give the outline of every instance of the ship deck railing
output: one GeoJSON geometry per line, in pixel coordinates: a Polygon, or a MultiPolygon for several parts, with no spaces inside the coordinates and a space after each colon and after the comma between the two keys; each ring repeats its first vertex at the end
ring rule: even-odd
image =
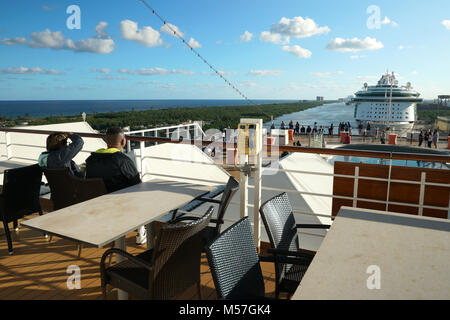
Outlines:
{"type": "MultiPolygon", "coordinates": [[[[353,196],[339,196],[329,192],[320,192],[320,188],[312,190],[297,188],[291,184],[290,188],[269,186],[268,182],[273,177],[269,175],[262,175],[260,181],[258,175],[252,176],[252,180],[247,184],[246,192],[255,192],[260,184],[262,193],[267,196],[287,192],[288,194],[316,200],[321,199],[327,199],[328,203],[333,199],[343,199],[352,201],[354,208],[361,201],[386,205],[386,211],[390,205],[409,206],[418,210],[420,216],[424,209],[444,210],[450,214],[450,204],[444,207],[433,206],[424,204],[427,186],[446,188],[450,188],[450,183],[434,183],[426,181],[426,175],[422,174],[420,181],[416,181],[393,179],[390,175],[386,178],[362,177],[359,173],[359,167],[356,166],[353,174],[335,174],[332,170],[328,172],[309,170],[302,170],[301,162],[298,169],[288,169],[266,165],[277,161],[282,153],[290,153],[323,156],[351,156],[367,158],[385,159],[390,173],[392,169],[394,160],[423,161],[450,164],[450,158],[448,154],[439,155],[433,154],[402,153],[390,152],[303,147],[264,145],[263,153],[266,158],[266,164],[263,170],[284,174],[284,180],[288,175],[293,176],[298,175],[311,177],[307,181],[313,181],[319,177],[326,177],[331,185],[334,178],[348,178],[354,181],[353,196]],[[420,189],[420,202],[416,204],[390,201],[388,196],[386,200],[365,199],[358,196],[359,183],[360,179],[387,182],[388,186],[394,183],[402,183],[418,185],[420,189]]],[[[133,132],[127,135],[127,139],[136,142],[141,150],[140,155],[143,155],[146,144],[179,143],[196,145],[200,148],[210,146],[215,147],[217,151],[213,162],[209,163],[188,161],[207,166],[216,166],[227,170],[242,182],[244,173],[235,161],[236,157],[228,158],[230,154],[227,150],[237,149],[237,144],[232,141],[225,142],[219,141],[210,142],[202,139],[175,139],[152,136],[142,136],[142,132],[133,132]]],[[[267,237],[262,227],[258,211],[261,204],[261,198],[255,197],[241,197],[237,196],[230,204],[238,208],[238,215],[226,215],[225,222],[229,225],[235,222],[244,214],[251,216],[254,229],[254,236],[258,246],[262,249],[268,245],[267,237]]],[[[309,205],[293,208],[297,223],[314,222],[323,223],[332,222],[334,218],[331,212],[331,206],[322,206],[325,211],[311,210],[313,206],[309,205]]],[[[55,131],[12,128],[1,128],[0,131],[7,135],[11,133],[47,135],[55,131]]],[[[326,232],[299,232],[300,236],[320,239],[312,242],[318,244],[326,236],[326,232]]],[[[91,133],[78,133],[85,138],[92,138],[103,139],[106,135],[91,133]]],[[[13,154],[7,153],[0,156],[7,161],[17,161],[13,154]]],[[[169,155],[162,155],[158,158],[176,163],[181,160],[172,159],[169,155]]],[[[11,150],[14,141],[6,137],[6,150],[11,150]]],[[[15,276],[4,270],[0,272],[10,278],[15,276]]],[[[270,276],[274,276],[272,267],[266,267],[270,276]]],[[[33,148],[39,147],[45,150],[45,146],[21,146],[33,148]]],[[[152,158],[143,156],[139,161],[144,161],[152,158]]],[[[201,183],[201,179],[194,178],[192,182],[201,183]]],[[[208,181],[212,183],[220,184],[220,181],[208,181]]],[[[316,251],[309,248],[303,248],[307,251],[316,251]]],[[[37,159],[27,159],[28,163],[37,159]]],[[[41,261],[44,265],[50,262],[41,261]]],[[[0,299],[5,298],[0,293],[0,299]]],[[[145,171],[140,173],[145,176],[145,171]]]]}

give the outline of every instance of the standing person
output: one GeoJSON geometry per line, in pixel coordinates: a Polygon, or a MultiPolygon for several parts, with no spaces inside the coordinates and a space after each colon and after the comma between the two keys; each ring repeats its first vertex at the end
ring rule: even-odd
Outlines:
{"type": "Polygon", "coordinates": [[[429,131],[426,130],[424,134],[424,137],[425,145],[423,146],[427,147],[429,138],[429,131]]]}
{"type": "Polygon", "coordinates": [[[431,148],[432,147],[433,137],[433,132],[432,134],[431,130],[429,130],[428,135],[428,148],[431,148]]]}
{"type": "Polygon", "coordinates": [[[294,124],[292,120],[289,122],[289,129],[292,130],[294,129],[294,124]]]}
{"type": "Polygon", "coordinates": [[[305,134],[306,130],[304,126],[302,124],[301,130],[300,128],[300,133],[303,134],[305,134]]]}
{"type": "Polygon", "coordinates": [[[283,120],[280,126],[280,129],[283,130],[285,129],[285,124],[283,120]]]}
{"type": "Polygon", "coordinates": [[[423,130],[420,130],[420,132],[418,138],[418,147],[422,147],[421,146],[423,142],[424,138],[423,130]]]}
{"type": "Polygon", "coordinates": [[[310,134],[312,130],[310,126],[308,124],[307,130],[306,128],[306,133],[309,134],[310,134]]]}
{"type": "Polygon", "coordinates": [[[435,129],[433,135],[432,141],[434,145],[435,148],[437,148],[437,144],[439,139],[439,133],[437,129],[435,129]]]}
{"type": "Polygon", "coordinates": [[[300,129],[300,125],[298,121],[297,121],[295,125],[295,132],[298,136],[300,129]]]}
{"type": "Polygon", "coordinates": [[[329,128],[329,135],[332,136],[333,134],[334,127],[332,122],[329,128]]]}
{"type": "MultiPolygon", "coordinates": [[[[86,160],[86,178],[102,178],[108,193],[110,193],[125,188],[141,183],[140,176],[133,161],[128,156],[121,152],[126,145],[126,138],[123,130],[117,126],[107,129],[106,136],[107,149],[100,149],[92,153],[86,160]]],[[[136,244],[141,244],[146,243],[146,233],[145,228],[143,225],[139,230],[136,239],[136,244]]]]}
{"type": "Polygon", "coordinates": [[[348,134],[351,135],[352,131],[352,127],[350,122],[348,122],[347,125],[348,130],[348,134]]]}
{"type": "Polygon", "coordinates": [[[40,168],[47,168],[52,169],[68,167],[71,174],[84,179],[84,174],[72,159],[80,152],[84,144],[83,139],[78,134],[68,133],[52,133],[47,138],[46,145],[47,151],[42,153],[39,157],[38,161],[40,168]],[[68,145],[68,139],[72,142],[68,145]]]}
{"type": "Polygon", "coordinates": [[[382,130],[380,137],[380,140],[381,144],[385,144],[385,130],[382,130]]]}

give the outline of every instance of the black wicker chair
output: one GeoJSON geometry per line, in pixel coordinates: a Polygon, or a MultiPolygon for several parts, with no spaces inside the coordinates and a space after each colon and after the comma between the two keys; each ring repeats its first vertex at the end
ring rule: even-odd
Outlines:
{"type": "MultiPolygon", "coordinates": [[[[107,191],[102,178],[85,179],[77,177],[70,173],[69,168],[63,168],[51,169],[45,168],[43,170],[49,184],[51,193],[51,199],[53,203],[53,210],[57,210],[82,202],[101,196],[107,193],[107,191]]],[[[79,244],[78,247],[78,257],[80,257],[83,245],[79,244]]],[[[52,239],[52,236],[50,236],[49,243],[52,239]]]]}
{"type": "Polygon", "coordinates": [[[170,299],[174,298],[196,283],[198,287],[198,292],[201,300],[200,271],[201,254],[203,246],[200,232],[209,224],[214,208],[210,207],[202,218],[188,223],[165,224],[159,230],[154,248],[135,256],[116,248],[107,250],[103,255],[100,263],[101,279],[101,285],[104,298],[106,298],[106,288],[107,284],[125,291],[137,298],[150,299],[170,299]],[[106,269],[105,264],[106,258],[113,253],[123,256],[127,259],[106,269]]]}
{"type": "Polygon", "coordinates": [[[51,199],[53,203],[53,209],[57,210],[103,195],[107,193],[103,180],[99,178],[91,179],[82,179],[71,174],[69,168],[51,169],[45,169],[43,170],[49,184],[51,192],[51,199]]]}
{"type": "Polygon", "coordinates": [[[313,224],[296,224],[292,208],[286,193],[282,193],[265,202],[259,209],[271,246],[266,252],[273,255],[273,262],[275,262],[276,280],[276,288],[275,295],[277,299],[280,292],[287,292],[290,297],[295,291],[314,256],[313,254],[299,252],[299,241],[297,231],[298,228],[328,229],[331,225],[313,224]]]}
{"type": "MultiPolygon", "coordinates": [[[[228,181],[223,192],[222,196],[220,200],[211,198],[217,195],[214,193],[208,197],[202,197],[196,200],[189,204],[184,208],[179,209],[185,211],[190,211],[205,203],[205,202],[219,204],[219,207],[217,211],[217,219],[212,218],[211,221],[212,225],[205,228],[202,233],[204,244],[204,246],[220,234],[221,228],[224,223],[223,219],[226,211],[231,200],[233,196],[239,188],[239,184],[231,175],[228,181]]],[[[169,223],[176,223],[182,221],[199,219],[199,217],[189,216],[185,216],[185,214],[182,214],[177,217],[174,211],[172,219],[169,223]]]]}
{"type": "Polygon", "coordinates": [[[265,299],[265,292],[264,281],[260,265],[260,261],[254,241],[248,217],[245,217],[240,220],[228,228],[214,240],[206,246],[205,250],[215,286],[218,299],[231,299],[242,300],[265,299]]]}
{"type": "Polygon", "coordinates": [[[18,225],[18,220],[27,215],[39,212],[39,215],[42,215],[42,211],[40,203],[40,190],[42,175],[42,171],[38,164],[19,168],[4,170],[4,177],[2,193],[0,195],[0,219],[2,220],[8,244],[8,250],[9,254],[13,254],[13,249],[10,231],[7,223],[13,222],[14,229],[17,229],[18,225]]]}

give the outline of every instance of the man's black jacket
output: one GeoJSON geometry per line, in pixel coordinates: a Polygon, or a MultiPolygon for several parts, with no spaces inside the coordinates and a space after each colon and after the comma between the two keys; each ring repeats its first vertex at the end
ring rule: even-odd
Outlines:
{"type": "Polygon", "coordinates": [[[133,161],[127,156],[118,150],[116,149],[102,149],[91,154],[86,160],[86,178],[102,178],[109,193],[137,184],[141,182],[139,174],[133,161]]]}

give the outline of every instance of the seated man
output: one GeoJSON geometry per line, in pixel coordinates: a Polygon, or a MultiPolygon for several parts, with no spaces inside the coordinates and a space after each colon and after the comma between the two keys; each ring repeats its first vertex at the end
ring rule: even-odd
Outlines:
{"type": "MultiPolygon", "coordinates": [[[[102,178],[105,184],[108,193],[112,192],[141,183],[140,176],[133,161],[121,151],[126,146],[126,138],[123,130],[118,127],[108,128],[106,135],[106,141],[108,149],[100,149],[90,155],[86,160],[86,178],[102,178]]],[[[136,239],[136,244],[142,244],[146,243],[146,231],[143,225],[139,230],[136,239]]]]}
{"type": "Polygon", "coordinates": [[[84,144],[83,139],[79,135],[71,133],[52,133],[47,138],[46,144],[47,152],[43,152],[39,157],[38,162],[40,167],[45,168],[54,169],[68,167],[71,173],[83,179],[84,175],[80,169],[72,159],[80,152],[84,144]],[[67,141],[68,137],[73,142],[67,145],[67,141]]]}
{"type": "Polygon", "coordinates": [[[128,187],[132,186],[141,182],[140,176],[133,161],[121,151],[126,144],[126,140],[125,135],[122,129],[118,127],[108,128],[106,135],[106,142],[109,149],[100,149],[92,153],[86,160],[86,178],[102,178],[109,193],[128,187]]]}

